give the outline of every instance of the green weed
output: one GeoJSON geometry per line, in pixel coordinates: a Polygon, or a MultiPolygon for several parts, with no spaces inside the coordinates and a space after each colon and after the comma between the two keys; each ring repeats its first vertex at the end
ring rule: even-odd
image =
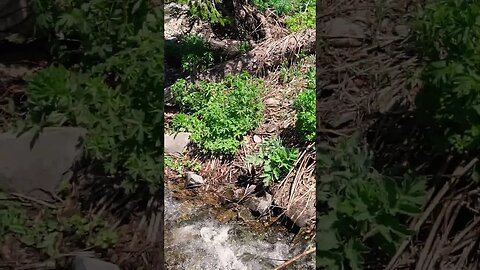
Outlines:
{"type": "Polygon", "coordinates": [[[241,41],[240,43],[239,50],[240,54],[245,54],[251,50],[252,48],[249,42],[247,41],[241,41]]]}
{"type": "Polygon", "coordinates": [[[149,1],[127,0],[104,0],[88,1],[78,0],[64,1],[34,0],[32,5],[36,15],[35,20],[35,29],[37,34],[48,36],[52,45],[52,53],[63,62],[70,62],[74,57],[82,59],[82,65],[86,68],[116,54],[116,53],[132,46],[129,41],[131,36],[136,35],[144,26],[144,22],[155,20],[153,13],[159,14],[160,10],[152,11],[149,1]]]}
{"type": "Polygon", "coordinates": [[[179,63],[183,71],[190,72],[194,74],[205,70],[211,67],[216,63],[220,62],[222,58],[219,52],[214,51],[206,41],[201,37],[195,34],[191,34],[186,36],[181,37],[178,42],[170,42],[166,43],[165,52],[173,63],[179,63]]]}
{"type": "Polygon", "coordinates": [[[298,94],[298,95],[294,101],[294,106],[296,110],[297,114],[296,126],[301,136],[304,141],[313,141],[316,135],[316,100],[315,73],[315,69],[310,69],[308,73],[307,80],[307,89],[298,94]]]}
{"type": "Polygon", "coordinates": [[[259,10],[264,11],[268,8],[272,8],[276,13],[280,15],[284,15],[293,11],[294,11],[295,7],[293,1],[289,0],[253,0],[254,5],[259,9],[259,10]]]}
{"type": "Polygon", "coordinates": [[[269,186],[278,180],[292,169],[293,169],[294,163],[298,157],[298,149],[290,149],[283,146],[281,141],[278,137],[274,137],[267,140],[262,143],[260,151],[257,153],[247,156],[246,161],[251,164],[263,166],[263,171],[260,176],[263,180],[265,186],[269,186]]]}
{"type": "Polygon", "coordinates": [[[305,11],[298,12],[293,14],[287,18],[285,22],[286,26],[290,31],[294,32],[306,29],[314,29],[316,24],[316,7],[314,6],[308,6],[305,11]]]}
{"type": "Polygon", "coordinates": [[[195,160],[188,160],[177,159],[167,156],[165,158],[165,167],[169,168],[179,174],[182,175],[187,171],[199,172],[202,168],[202,167],[201,163],[195,160]]]}
{"type": "Polygon", "coordinates": [[[424,85],[422,91],[418,94],[416,102],[420,117],[427,123],[434,123],[436,128],[436,140],[440,149],[447,149],[459,152],[466,152],[478,149],[480,145],[480,87],[480,46],[478,42],[480,38],[480,28],[478,22],[480,15],[480,2],[465,0],[443,0],[429,3],[420,14],[415,25],[416,38],[419,51],[428,63],[424,70],[422,77],[424,85]]]}
{"type": "Polygon", "coordinates": [[[217,154],[234,154],[239,147],[243,144],[243,137],[246,133],[259,125],[262,118],[263,105],[260,99],[261,91],[261,83],[246,73],[238,75],[228,75],[222,82],[214,83],[201,82],[192,84],[188,83],[184,80],[179,80],[171,87],[177,103],[181,106],[185,113],[181,113],[174,116],[172,125],[174,130],[179,131],[186,131],[192,133],[192,141],[197,144],[202,151],[217,154]]]}
{"type": "Polygon", "coordinates": [[[25,211],[19,207],[19,205],[13,202],[7,200],[5,194],[0,192],[0,238],[4,238],[6,234],[11,233],[18,234],[22,234],[26,233],[25,223],[27,219],[25,211]]]}
{"type": "Polygon", "coordinates": [[[222,2],[219,0],[209,1],[205,0],[175,0],[174,2],[187,5],[189,8],[189,14],[194,18],[200,20],[206,21],[213,24],[226,25],[231,23],[232,19],[229,17],[224,15],[217,9],[216,5],[222,2]]]}
{"type": "Polygon", "coordinates": [[[32,219],[27,216],[27,210],[19,203],[6,198],[5,193],[0,193],[0,237],[3,238],[10,234],[15,236],[23,245],[34,248],[51,258],[57,257],[60,253],[61,245],[72,245],[81,248],[93,248],[105,250],[112,247],[116,244],[118,237],[116,233],[106,221],[99,219],[91,220],[77,215],[67,218],[58,218],[56,213],[47,209],[41,211],[41,218],[32,219]],[[68,244],[64,241],[68,241],[68,244]]]}
{"type": "Polygon", "coordinates": [[[315,28],[316,19],[316,3],[311,0],[297,0],[293,1],[289,0],[253,0],[253,3],[260,11],[264,11],[268,8],[273,9],[278,15],[282,16],[286,16],[285,24],[288,29],[293,32],[305,29],[311,28],[315,28]]]}
{"type": "MultiPolygon", "coordinates": [[[[57,32],[77,33],[83,24],[97,24],[102,22],[106,15],[94,19],[84,10],[109,9],[114,17],[121,10],[126,17],[123,27],[109,26],[113,28],[104,29],[105,25],[90,28],[94,33],[85,34],[81,40],[85,55],[95,56],[95,61],[90,62],[88,70],[83,72],[73,72],[61,67],[52,66],[33,75],[29,80],[26,91],[28,99],[29,113],[25,121],[19,121],[17,127],[21,132],[31,128],[38,131],[47,126],[78,126],[86,128],[88,132],[85,147],[90,158],[102,161],[106,173],[119,179],[123,179],[120,185],[126,192],[132,192],[141,187],[148,187],[152,193],[163,188],[162,175],[163,150],[159,134],[163,134],[163,68],[164,62],[163,53],[164,49],[161,18],[161,12],[149,12],[138,18],[129,17],[134,8],[142,8],[142,1],[137,1],[139,6],[120,6],[118,2],[98,1],[81,6],[84,11],[80,11],[74,8],[71,15],[79,12],[88,18],[85,22],[64,24],[59,22],[60,17],[51,17],[57,32]],[[93,39],[100,35],[107,35],[104,31],[110,31],[114,34],[122,29],[128,32],[119,34],[122,40],[100,39],[107,43],[98,44],[93,39]],[[120,42],[108,53],[102,53],[102,46],[109,46],[107,42],[120,42]],[[142,19],[141,23],[136,19],[142,19]]],[[[68,7],[80,4],[74,1],[68,3],[68,7]]],[[[48,9],[38,17],[52,12],[48,9]]]]}
{"type": "Polygon", "coordinates": [[[417,178],[407,175],[399,179],[386,176],[381,174],[372,167],[372,156],[365,146],[359,146],[358,141],[355,137],[341,144],[336,148],[320,147],[317,153],[317,202],[317,267],[328,269],[363,269],[364,257],[374,247],[378,247],[388,255],[393,255],[402,241],[411,233],[402,221],[407,217],[419,214],[425,199],[426,181],[422,178],[417,178]]]}

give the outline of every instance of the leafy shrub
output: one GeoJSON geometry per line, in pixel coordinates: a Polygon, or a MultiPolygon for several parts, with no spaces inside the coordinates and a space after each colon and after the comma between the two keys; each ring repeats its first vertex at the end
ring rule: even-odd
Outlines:
{"type": "Polygon", "coordinates": [[[316,3],[311,0],[297,0],[293,1],[287,0],[253,0],[253,4],[261,11],[264,11],[269,8],[274,10],[278,15],[282,16],[286,16],[285,25],[286,23],[287,28],[294,32],[299,30],[311,28],[315,28],[316,8],[316,3]]]}
{"type": "Polygon", "coordinates": [[[33,75],[27,87],[27,94],[30,111],[25,122],[21,122],[19,128],[23,130],[33,128],[37,131],[46,126],[79,126],[88,129],[88,134],[85,144],[87,154],[92,158],[102,161],[106,174],[123,179],[121,186],[129,193],[140,187],[148,187],[152,193],[163,188],[162,178],[163,150],[159,134],[163,134],[163,52],[164,46],[162,13],[157,9],[150,9],[145,1],[108,1],[100,0],[87,3],[80,1],[71,1],[58,5],[45,5],[51,1],[36,0],[36,8],[41,11],[37,17],[41,29],[48,30],[54,29],[57,35],[63,34],[78,38],[83,52],[89,62],[82,62],[85,71],[76,73],[61,67],[50,67],[33,75]]]}
{"type": "Polygon", "coordinates": [[[254,5],[260,10],[264,12],[267,8],[271,8],[275,10],[277,14],[282,15],[292,12],[295,8],[293,1],[287,0],[253,0],[254,5]]]}
{"type": "Polygon", "coordinates": [[[230,154],[234,154],[243,142],[243,137],[246,133],[259,125],[262,117],[263,105],[260,99],[261,91],[260,92],[261,83],[246,73],[238,75],[228,75],[222,82],[216,83],[198,82],[200,83],[191,84],[182,79],[177,81],[172,87],[172,91],[177,101],[186,113],[176,114],[173,119],[173,129],[177,131],[185,131],[192,132],[192,141],[198,145],[204,152],[230,154]]]}
{"type": "Polygon", "coordinates": [[[231,23],[231,17],[225,16],[217,9],[216,5],[222,1],[220,0],[209,1],[207,0],[175,0],[166,2],[174,2],[187,5],[189,8],[189,13],[192,18],[206,21],[210,23],[215,24],[225,25],[231,23]]]}
{"type": "Polygon", "coordinates": [[[245,54],[251,50],[252,48],[249,42],[247,41],[241,41],[240,43],[239,50],[240,54],[245,54]]]}
{"type": "Polygon", "coordinates": [[[63,239],[71,243],[81,244],[81,248],[90,247],[88,248],[107,249],[113,247],[117,240],[117,235],[106,221],[102,219],[96,218],[92,220],[76,215],[67,218],[63,217],[57,218],[56,212],[47,210],[42,212],[40,218],[32,219],[27,215],[27,209],[18,202],[9,200],[5,194],[0,192],[0,225],[0,237],[4,238],[7,234],[12,234],[24,245],[35,248],[51,258],[60,255],[60,250],[58,240],[63,239]]]}
{"type": "MultiPolygon", "coordinates": [[[[130,37],[144,27],[144,21],[154,20],[148,0],[100,0],[92,1],[74,0],[66,1],[34,0],[32,4],[36,15],[35,22],[36,32],[41,35],[47,35],[54,44],[53,49],[53,55],[59,54],[62,61],[69,61],[74,54],[80,54],[83,65],[89,66],[131,46],[128,41],[130,37]]],[[[157,22],[162,24],[163,28],[163,22],[157,22]]]]}
{"type": "Polygon", "coordinates": [[[12,233],[19,235],[23,234],[26,230],[25,225],[27,218],[26,213],[23,209],[19,207],[17,203],[6,200],[7,198],[3,192],[0,192],[0,238],[4,239],[5,235],[12,233]]]}
{"type": "Polygon", "coordinates": [[[194,73],[205,70],[221,60],[221,55],[212,49],[208,43],[201,37],[195,34],[191,34],[186,36],[181,37],[177,44],[170,42],[166,44],[165,52],[173,63],[179,63],[182,69],[189,72],[194,73]]]}
{"type": "Polygon", "coordinates": [[[341,144],[335,149],[320,147],[317,153],[317,213],[317,267],[325,267],[325,269],[363,269],[363,256],[369,253],[372,247],[378,247],[388,255],[393,255],[399,245],[410,232],[402,222],[405,218],[420,213],[425,197],[426,183],[425,179],[412,177],[408,175],[398,179],[383,175],[376,171],[372,166],[372,156],[365,146],[358,146],[358,141],[355,137],[341,144]]]}
{"type": "Polygon", "coordinates": [[[314,6],[308,6],[305,11],[299,12],[292,15],[287,18],[285,22],[287,28],[292,31],[294,32],[305,29],[311,29],[315,28],[316,22],[316,7],[314,6]]]}
{"type": "Polygon", "coordinates": [[[260,176],[263,180],[265,186],[269,186],[280,179],[284,174],[289,172],[293,168],[294,164],[298,157],[298,149],[291,149],[287,148],[282,145],[282,141],[278,138],[274,137],[263,142],[261,147],[260,152],[247,156],[247,162],[256,165],[263,165],[263,171],[260,176]]]}
{"type": "Polygon", "coordinates": [[[297,112],[297,118],[296,122],[297,128],[303,140],[308,141],[313,141],[316,135],[316,102],[315,79],[315,69],[311,69],[308,74],[308,84],[307,89],[300,93],[298,95],[294,101],[294,106],[297,112]]]}
{"type": "Polygon", "coordinates": [[[429,63],[425,68],[423,74],[424,89],[419,93],[416,100],[420,116],[426,123],[435,123],[438,146],[456,151],[465,152],[477,149],[480,145],[480,45],[478,41],[480,37],[480,28],[478,24],[478,19],[480,15],[480,3],[466,0],[443,0],[433,2],[427,5],[417,20],[416,27],[417,40],[419,51],[429,63]]]}
{"type": "Polygon", "coordinates": [[[60,67],[49,67],[35,74],[28,84],[27,91],[30,113],[24,124],[28,128],[34,128],[38,130],[45,126],[79,126],[88,129],[88,135],[85,143],[86,153],[93,158],[103,161],[106,173],[124,179],[123,186],[128,191],[133,191],[141,183],[146,183],[153,193],[164,185],[161,181],[161,158],[163,149],[160,149],[160,138],[154,134],[161,134],[163,127],[163,114],[161,110],[152,107],[156,104],[136,104],[136,99],[106,85],[101,77],[91,77],[86,74],[74,73],[60,67]]]}
{"type": "Polygon", "coordinates": [[[176,159],[169,156],[165,156],[165,167],[169,168],[179,174],[183,174],[185,171],[189,171],[198,172],[201,170],[202,166],[198,161],[185,159],[186,160],[176,159]]]}

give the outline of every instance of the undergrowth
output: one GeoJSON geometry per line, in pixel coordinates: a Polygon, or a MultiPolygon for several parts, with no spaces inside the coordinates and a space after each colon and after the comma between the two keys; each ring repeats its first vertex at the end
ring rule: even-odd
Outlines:
{"type": "Polygon", "coordinates": [[[294,106],[296,110],[297,115],[296,124],[297,128],[302,140],[307,141],[313,141],[316,135],[316,92],[315,73],[315,69],[313,68],[308,71],[307,80],[307,89],[303,91],[298,94],[294,101],[294,106]]]}
{"type": "Polygon", "coordinates": [[[177,173],[177,174],[182,175],[187,171],[199,172],[202,168],[202,164],[195,160],[184,159],[174,158],[166,155],[165,160],[165,168],[169,168],[177,173]]]}
{"type": "Polygon", "coordinates": [[[435,123],[435,139],[438,147],[442,150],[446,149],[458,152],[467,152],[476,151],[480,145],[480,45],[478,41],[480,37],[480,27],[478,21],[480,14],[480,2],[465,0],[443,0],[428,3],[416,20],[416,31],[417,47],[421,55],[428,63],[425,68],[422,76],[424,87],[417,97],[417,105],[420,116],[426,124],[435,123]]]}
{"type": "Polygon", "coordinates": [[[238,75],[228,75],[222,82],[205,82],[189,83],[183,79],[178,80],[172,87],[172,91],[175,97],[176,103],[181,106],[183,113],[176,114],[172,120],[173,130],[178,131],[192,132],[192,140],[205,153],[233,155],[243,143],[243,138],[247,132],[254,129],[260,124],[263,113],[263,105],[260,98],[263,90],[262,83],[246,73],[238,75]]]}
{"type": "Polygon", "coordinates": [[[314,5],[312,6],[308,6],[305,10],[295,13],[291,15],[286,18],[285,22],[287,29],[288,29],[294,32],[306,29],[314,29],[316,24],[316,6],[314,5]]]}
{"type": "Polygon", "coordinates": [[[288,148],[282,145],[282,141],[277,136],[264,141],[259,152],[247,156],[246,159],[247,163],[262,166],[262,172],[261,177],[265,186],[269,186],[276,182],[294,167],[294,163],[298,157],[298,150],[288,148]]]}
{"type": "Polygon", "coordinates": [[[52,55],[56,57],[58,61],[65,63],[78,62],[86,68],[112,56],[118,52],[136,46],[128,41],[139,32],[147,21],[157,20],[152,12],[148,1],[128,0],[99,0],[93,1],[73,0],[67,1],[33,0],[32,5],[36,15],[35,20],[35,31],[38,36],[47,36],[51,45],[52,55]]]}
{"type": "Polygon", "coordinates": [[[402,241],[411,233],[405,223],[406,218],[411,217],[420,213],[425,200],[426,180],[409,174],[396,178],[381,174],[373,168],[372,154],[368,151],[366,145],[361,145],[355,136],[348,141],[339,144],[336,148],[320,147],[317,154],[317,266],[326,269],[364,269],[364,257],[374,250],[382,250],[384,256],[392,256],[402,241]]]}
{"type": "Polygon", "coordinates": [[[20,202],[9,200],[5,194],[0,192],[0,238],[5,239],[9,237],[13,237],[25,246],[31,247],[41,251],[42,255],[46,255],[50,258],[59,258],[65,246],[73,244],[81,248],[95,248],[103,251],[113,247],[117,242],[118,236],[109,223],[103,219],[97,218],[93,219],[82,216],[76,214],[68,217],[62,217],[56,210],[48,210],[44,211],[35,219],[30,218],[26,209],[20,202]]]}
{"type": "Polygon", "coordinates": [[[261,11],[265,11],[267,8],[274,10],[277,15],[281,16],[285,16],[285,25],[289,30],[294,32],[297,31],[310,28],[312,29],[315,28],[316,18],[316,2],[311,0],[297,0],[293,1],[289,0],[253,0],[253,4],[261,11]]]}
{"type": "MultiPolygon", "coordinates": [[[[37,132],[48,126],[77,126],[86,128],[88,132],[85,144],[87,154],[90,158],[102,161],[106,173],[120,180],[120,185],[127,193],[148,188],[152,194],[163,189],[163,149],[160,135],[163,131],[163,51],[164,47],[162,14],[160,10],[148,7],[147,1],[105,1],[101,0],[88,3],[81,1],[69,1],[61,5],[54,5],[48,1],[37,0],[35,4],[38,13],[37,20],[38,29],[56,34],[51,37],[53,44],[62,44],[63,37],[74,38],[80,44],[75,53],[82,55],[82,61],[78,63],[81,68],[68,70],[61,63],[69,62],[72,58],[58,57],[57,63],[35,74],[29,79],[26,92],[28,98],[29,114],[24,121],[20,120],[17,128],[21,131],[32,129],[37,132]]],[[[53,50],[60,56],[70,55],[74,52],[67,48],[53,46],[53,50]]]]}
{"type": "Polygon", "coordinates": [[[231,17],[223,15],[217,8],[217,4],[221,3],[221,0],[212,0],[214,1],[206,0],[173,0],[171,1],[167,1],[164,3],[176,2],[174,3],[184,4],[188,6],[188,12],[191,17],[200,20],[206,21],[212,24],[227,25],[233,21],[231,17]]]}
{"type": "Polygon", "coordinates": [[[178,42],[176,41],[166,42],[165,53],[173,63],[178,63],[182,70],[194,74],[206,70],[222,60],[222,55],[218,52],[213,50],[207,42],[201,37],[195,34],[189,34],[180,38],[178,42]]]}

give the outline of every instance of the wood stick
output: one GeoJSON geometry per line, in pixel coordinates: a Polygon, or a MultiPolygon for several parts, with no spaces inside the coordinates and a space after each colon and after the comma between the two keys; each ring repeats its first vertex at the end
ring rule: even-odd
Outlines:
{"type": "Polygon", "coordinates": [[[316,247],[313,247],[303,253],[298,255],[291,259],[287,261],[281,265],[273,269],[274,270],[279,270],[283,269],[292,264],[296,261],[297,261],[302,258],[316,251],[316,247]]]}

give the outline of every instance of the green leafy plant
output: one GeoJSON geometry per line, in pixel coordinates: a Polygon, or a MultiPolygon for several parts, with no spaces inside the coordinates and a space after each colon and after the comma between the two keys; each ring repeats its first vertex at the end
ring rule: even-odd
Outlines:
{"type": "Polygon", "coordinates": [[[60,240],[67,241],[85,248],[107,249],[113,247],[118,238],[116,233],[106,221],[101,219],[90,220],[77,214],[67,218],[58,217],[56,212],[48,210],[41,211],[41,218],[37,218],[33,219],[27,215],[27,209],[18,202],[12,200],[6,197],[4,193],[0,193],[0,236],[2,239],[9,234],[14,235],[23,245],[35,248],[39,250],[50,258],[56,258],[60,253],[60,240]]]}
{"type": "MultiPolygon", "coordinates": [[[[136,33],[131,33],[122,40],[122,47],[118,47],[110,54],[103,56],[85,72],[72,72],[61,66],[52,66],[33,75],[29,80],[26,91],[28,99],[29,113],[25,121],[20,121],[17,127],[21,131],[32,129],[38,131],[47,126],[77,126],[86,128],[89,132],[85,143],[86,153],[90,158],[102,161],[106,173],[123,181],[119,184],[128,192],[147,187],[153,193],[163,188],[162,177],[163,151],[159,134],[163,133],[163,60],[163,24],[161,24],[161,13],[155,9],[145,15],[141,27],[135,28],[136,33]]],[[[113,2],[96,1],[104,4],[103,8],[108,8],[113,2]]],[[[81,43],[89,44],[88,38],[81,43]]]]}
{"type": "Polygon", "coordinates": [[[5,235],[9,233],[22,234],[26,232],[25,224],[27,219],[25,211],[17,204],[13,202],[8,200],[4,193],[0,192],[0,239],[3,239],[5,235]]]}
{"type": "Polygon", "coordinates": [[[294,32],[306,29],[314,29],[316,24],[316,7],[314,6],[309,6],[303,11],[295,13],[287,18],[285,21],[286,26],[290,31],[294,32]]]}
{"type": "Polygon", "coordinates": [[[286,0],[253,0],[253,3],[259,10],[264,11],[268,8],[272,8],[279,15],[283,15],[293,11],[295,8],[294,1],[286,0]]]}
{"type": "Polygon", "coordinates": [[[311,141],[315,139],[316,133],[316,102],[315,73],[315,69],[310,69],[307,77],[308,81],[307,85],[307,89],[298,94],[298,95],[294,101],[294,106],[296,110],[297,114],[297,118],[296,122],[297,128],[301,136],[304,141],[311,141]]]}
{"type": "Polygon", "coordinates": [[[189,9],[189,14],[194,18],[200,20],[206,21],[213,24],[226,25],[231,23],[231,18],[222,14],[218,8],[217,10],[217,5],[223,1],[219,0],[210,1],[204,0],[174,0],[176,1],[169,1],[187,5],[189,9]]]}
{"type": "Polygon", "coordinates": [[[261,83],[246,73],[238,75],[228,75],[223,81],[210,83],[205,82],[193,83],[188,83],[184,80],[178,80],[172,87],[172,91],[175,97],[176,102],[181,106],[184,112],[174,116],[172,123],[173,129],[177,131],[186,131],[192,133],[192,141],[197,144],[202,151],[217,154],[234,154],[243,142],[243,137],[246,133],[259,125],[262,118],[263,106],[260,98],[261,92],[261,83]]]}
{"type": "Polygon", "coordinates": [[[480,28],[478,24],[478,19],[480,15],[480,3],[466,0],[442,0],[427,4],[416,21],[415,30],[419,51],[428,63],[424,70],[422,77],[424,86],[422,90],[418,95],[416,102],[420,118],[427,123],[434,123],[437,145],[441,148],[461,152],[467,152],[478,149],[480,145],[480,87],[480,46],[478,42],[480,38],[480,28]]]}
{"type": "Polygon", "coordinates": [[[373,168],[372,156],[367,149],[366,145],[360,146],[356,136],[334,148],[321,146],[317,153],[317,172],[319,181],[317,185],[317,267],[323,267],[327,269],[363,269],[364,256],[373,248],[380,247],[382,251],[391,256],[396,250],[400,243],[411,233],[404,222],[407,218],[421,213],[421,208],[425,200],[426,180],[408,175],[398,178],[389,177],[381,174],[373,168]]]}
{"type": "MultiPolygon", "coordinates": [[[[53,55],[58,55],[62,61],[69,61],[75,58],[81,57],[82,63],[86,68],[113,55],[118,52],[130,47],[129,39],[144,27],[144,22],[151,19],[153,8],[147,0],[105,0],[87,1],[77,0],[65,1],[33,0],[32,5],[36,15],[35,26],[37,34],[48,36],[53,46],[53,55]]],[[[158,8],[155,12],[161,12],[158,8]]]]}
{"type": "Polygon", "coordinates": [[[184,160],[180,159],[176,159],[166,155],[165,160],[165,167],[169,168],[179,174],[183,175],[185,171],[189,171],[198,172],[202,169],[202,167],[201,163],[195,160],[191,160],[187,159],[184,160]]]}
{"type": "Polygon", "coordinates": [[[247,41],[241,41],[239,46],[239,50],[240,54],[245,54],[251,50],[252,48],[249,42],[247,41]]]}
{"type": "Polygon", "coordinates": [[[273,9],[278,15],[282,16],[286,16],[285,23],[286,27],[293,32],[305,29],[311,28],[315,28],[316,8],[316,3],[311,0],[297,0],[293,1],[287,0],[253,0],[253,4],[261,11],[265,11],[267,9],[273,9]]]}
{"type": "Polygon", "coordinates": [[[194,74],[201,71],[205,70],[210,67],[219,62],[222,58],[221,54],[218,52],[213,50],[207,42],[201,37],[195,34],[188,34],[190,35],[183,36],[177,41],[170,41],[166,43],[165,51],[171,62],[178,63],[182,70],[190,72],[194,74]]]}
{"type": "Polygon", "coordinates": [[[277,137],[273,137],[263,142],[259,152],[251,155],[247,155],[246,162],[256,165],[260,165],[263,167],[263,171],[260,176],[263,180],[265,186],[269,186],[280,179],[284,174],[289,172],[294,167],[294,163],[298,157],[298,150],[287,148],[282,145],[282,141],[277,137]]]}

